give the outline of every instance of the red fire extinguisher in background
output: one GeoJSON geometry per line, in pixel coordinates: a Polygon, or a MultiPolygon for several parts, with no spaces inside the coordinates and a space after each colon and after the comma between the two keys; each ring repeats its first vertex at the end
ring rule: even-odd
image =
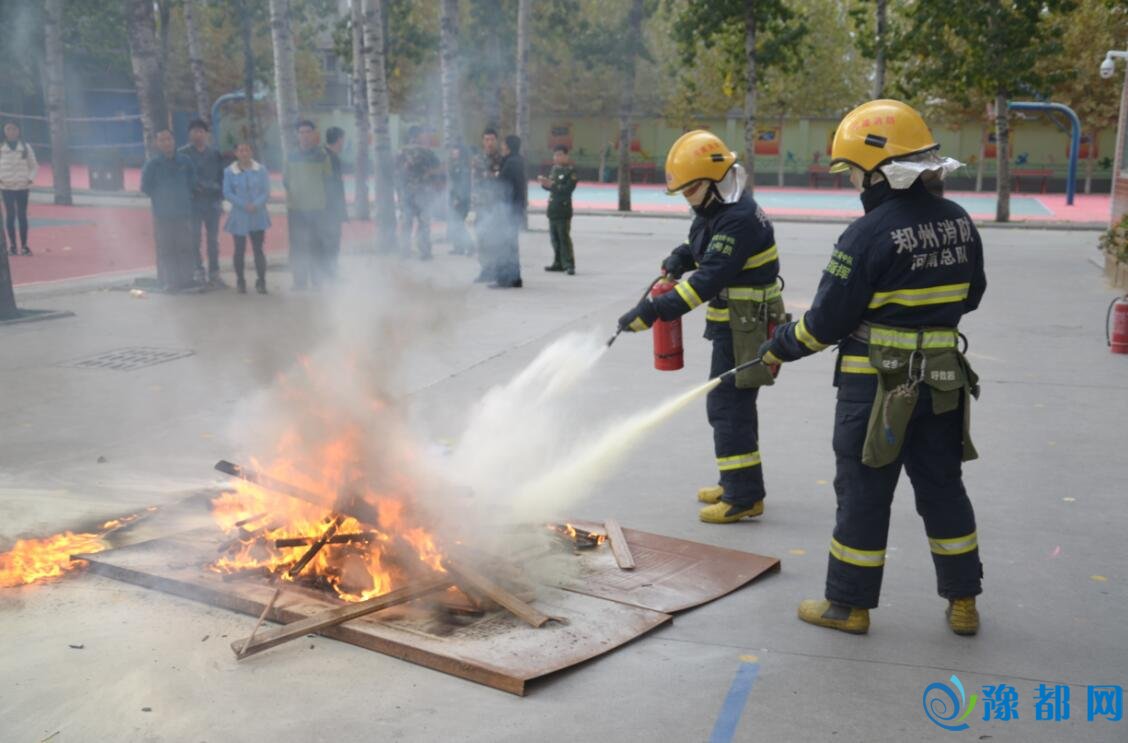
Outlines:
{"type": "Polygon", "coordinates": [[[1128,354],[1128,295],[1114,299],[1110,304],[1106,319],[1106,340],[1112,352],[1116,354],[1128,354]]]}
{"type": "MultiPolygon", "coordinates": [[[[684,352],[682,338],[682,326],[681,317],[668,321],[656,320],[652,328],[654,356],[654,365],[657,370],[671,371],[683,369],[684,363],[684,352]]],[[[650,289],[649,296],[654,300],[675,288],[675,283],[664,278],[656,281],[650,289]]]]}

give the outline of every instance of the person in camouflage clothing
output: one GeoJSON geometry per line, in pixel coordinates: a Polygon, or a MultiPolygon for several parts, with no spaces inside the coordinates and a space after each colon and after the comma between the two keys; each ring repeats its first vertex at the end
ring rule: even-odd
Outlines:
{"type": "Polygon", "coordinates": [[[497,132],[488,126],[482,134],[482,150],[474,159],[471,170],[472,180],[471,202],[474,213],[473,223],[478,245],[481,271],[475,283],[489,283],[497,280],[497,265],[499,254],[504,248],[505,236],[502,223],[506,206],[503,187],[499,179],[502,161],[497,132]]]}
{"type": "Polygon", "coordinates": [[[553,159],[554,164],[548,176],[538,176],[538,182],[549,194],[547,213],[551,241],[554,253],[553,263],[544,270],[551,272],[565,271],[568,275],[574,275],[575,269],[573,246],[570,234],[571,219],[573,215],[572,194],[577,184],[577,177],[568,155],[568,146],[558,145],[554,148],[553,159]]]}
{"type": "Polygon", "coordinates": [[[401,149],[397,157],[396,169],[402,217],[401,227],[402,241],[405,250],[410,252],[414,230],[421,260],[430,260],[432,256],[430,229],[430,209],[434,194],[434,185],[442,168],[437,156],[423,144],[423,130],[419,127],[411,127],[408,132],[408,144],[401,149]]]}

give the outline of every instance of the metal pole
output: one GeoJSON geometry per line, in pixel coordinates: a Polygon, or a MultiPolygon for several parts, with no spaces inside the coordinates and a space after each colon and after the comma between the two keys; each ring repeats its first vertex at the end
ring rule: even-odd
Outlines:
{"type": "Polygon", "coordinates": [[[1068,106],[1058,103],[1033,101],[1027,102],[1019,102],[1013,101],[1008,104],[1009,109],[1014,110],[1056,111],[1064,113],[1071,121],[1071,144],[1067,178],[1066,204],[1073,206],[1076,188],[1076,178],[1080,147],[1081,129],[1081,122],[1076,113],[1068,106]]]}

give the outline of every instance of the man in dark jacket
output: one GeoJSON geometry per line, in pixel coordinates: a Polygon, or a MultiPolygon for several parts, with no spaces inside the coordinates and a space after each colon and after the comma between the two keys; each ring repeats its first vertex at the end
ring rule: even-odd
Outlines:
{"type": "Polygon", "coordinates": [[[523,221],[527,203],[527,183],[524,157],[520,154],[521,142],[517,135],[510,135],[505,138],[502,148],[502,161],[498,177],[499,193],[501,199],[498,224],[500,235],[497,258],[495,265],[495,283],[491,284],[490,288],[520,288],[523,284],[520,272],[519,249],[519,232],[523,221]]]}
{"type": "Polygon", "coordinates": [[[141,190],[150,197],[153,217],[158,282],[164,290],[174,292],[196,287],[193,275],[198,257],[198,241],[193,247],[193,195],[197,181],[194,165],[188,155],[176,151],[172,132],[166,129],[156,133],[155,142],[158,153],[146,162],[142,170],[141,190]]]}
{"type": "Polygon", "coordinates": [[[221,154],[209,144],[209,125],[201,119],[194,119],[189,123],[188,132],[190,142],[178,150],[192,161],[196,174],[196,184],[192,194],[192,233],[196,250],[196,281],[203,282],[205,278],[203,261],[200,251],[201,232],[205,233],[207,264],[207,280],[210,285],[220,287],[224,285],[220,276],[218,241],[220,215],[222,211],[222,181],[224,166],[221,154]]]}

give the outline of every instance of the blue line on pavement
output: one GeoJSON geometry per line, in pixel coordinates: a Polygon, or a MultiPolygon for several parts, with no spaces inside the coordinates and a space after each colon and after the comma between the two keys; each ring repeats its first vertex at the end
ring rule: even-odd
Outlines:
{"type": "Polygon", "coordinates": [[[759,667],[758,662],[742,662],[731,685],[713,729],[710,739],[710,743],[731,743],[744,707],[758,673],[759,667]]]}

